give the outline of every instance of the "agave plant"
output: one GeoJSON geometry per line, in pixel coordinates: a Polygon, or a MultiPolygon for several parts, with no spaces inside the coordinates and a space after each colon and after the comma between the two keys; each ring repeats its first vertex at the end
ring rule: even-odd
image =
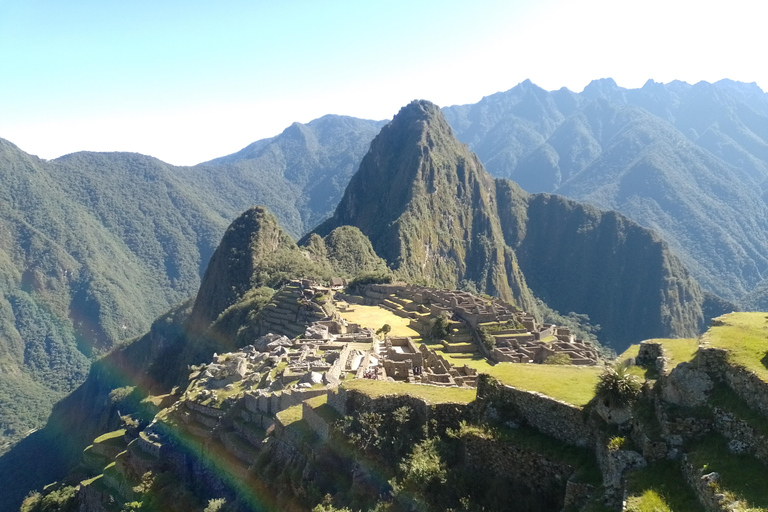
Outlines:
{"type": "Polygon", "coordinates": [[[606,367],[605,371],[600,375],[599,380],[596,386],[596,393],[597,397],[603,400],[608,404],[620,407],[629,405],[637,399],[641,389],[641,384],[639,380],[628,371],[627,367],[622,364],[617,364],[612,366],[606,367]]]}

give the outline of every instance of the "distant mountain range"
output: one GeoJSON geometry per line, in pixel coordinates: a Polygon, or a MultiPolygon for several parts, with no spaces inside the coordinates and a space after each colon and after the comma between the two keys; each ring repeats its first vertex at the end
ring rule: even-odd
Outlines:
{"type": "Polygon", "coordinates": [[[201,277],[227,225],[244,210],[256,203],[268,205],[291,236],[298,237],[331,213],[356,167],[382,123],[327,115],[306,125],[294,124],[277,137],[257,142],[237,154],[193,167],[175,167],[148,156],[129,153],[75,153],[48,162],[25,153],[11,143],[0,139],[0,314],[0,451],[5,440],[15,440],[46,419],[52,403],[84,381],[91,359],[125,340],[146,332],[155,317],[197,292],[201,277]]]}
{"type": "MultiPolygon", "coordinates": [[[[192,167],[176,167],[147,156],[125,153],[77,153],[46,162],[0,140],[0,299],[0,442],[16,439],[44,420],[51,404],[85,379],[91,359],[122,341],[145,332],[159,314],[192,295],[227,225],[252,204],[266,205],[289,234],[297,239],[334,213],[346,187],[384,122],[329,115],[306,124],[293,124],[276,137],[255,142],[237,153],[192,167]]],[[[635,90],[622,89],[609,79],[595,81],[579,94],[564,89],[548,92],[527,81],[506,92],[494,94],[475,104],[441,109],[459,141],[465,142],[494,177],[512,179],[528,192],[556,193],[619,212],[658,233],[705,290],[752,309],[768,309],[768,98],[757,86],[724,80],[714,84],[654,83],[635,90]]],[[[534,240],[514,240],[503,230],[504,243],[515,249],[519,265],[535,293],[560,309],[553,276],[538,276],[525,269],[541,248],[526,249],[534,240]]],[[[534,195],[528,210],[544,202],[558,203],[564,212],[574,209],[561,199],[534,195]]],[[[493,276],[486,290],[501,292],[506,286],[493,276]]],[[[638,270],[631,267],[615,267],[614,280],[638,270]]],[[[599,226],[608,218],[596,211],[584,210],[599,226]]],[[[384,245],[376,233],[367,235],[378,252],[384,245]]],[[[483,271],[490,277],[503,256],[499,245],[498,261],[483,271]]],[[[435,277],[447,269],[442,262],[434,267],[435,277]]],[[[392,265],[398,264],[385,251],[380,253],[392,265]]]]}
{"type": "MultiPolygon", "coordinates": [[[[529,192],[550,192],[585,201],[604,209],[614,209],[658,232],[681,258],[705,289],[736,302],[768,276],[768,205],[764,199],[768,183],[768,96],[755,85],[724,80],[714,84],[673,82],[667,85],[648,81],[640,90],[620,89],[611,78],[593,81],[580,95],[564,89],[548,92],[527,81],[508,91],[491,95],[472,105],[446,107],[444,111],[458,138],[471,147],[493,175],[512,179],[529,192]]],[[[757,297],[752,304],[768,304],[757,297]]]]}

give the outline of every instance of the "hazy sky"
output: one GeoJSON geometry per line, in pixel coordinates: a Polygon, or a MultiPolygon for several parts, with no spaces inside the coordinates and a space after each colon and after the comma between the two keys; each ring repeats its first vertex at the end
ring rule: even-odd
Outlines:
{"type": "Polygon", "coordinates": [[[765,65],[764,10],[756,0],[719,2],[660,0],[414,1],[363,2],[359,1],[174,1],[0,0],[0,136],[45,159],[77,151],[133,151],[151,155],[174,164],[193,164],[236,151],[258,139],[278,134],[293,121],[306,122],[329,113],[376,119],[391,118],[401,106],[418,97],[442,105],[474,103],[486,95],[509,89],[527,78],[548,90],[566,87],[578,93],[594,78],[611,77],[622,87],[640,87],[648,78],[664,82],[679,79],[691,83],[729,78],[768,87],[768,69],[765,65]]]}

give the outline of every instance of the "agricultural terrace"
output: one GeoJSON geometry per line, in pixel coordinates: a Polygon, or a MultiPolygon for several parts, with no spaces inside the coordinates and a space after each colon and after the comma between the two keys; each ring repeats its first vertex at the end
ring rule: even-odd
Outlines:
{"type": "Polygon", "coordinates": [[[408,326],[411,319],[400,317],[378,306],[369,306],[350,304],[351,311],[339,313],[344,319],[351,323],[356,323],[363,327],[373,328],[375,332],[385,324],[389,324],[391,328],[389,335],[394,336],[409,336],[415,339],[420,339],[420,334],[408,326]]]}
{"type": "Polygon", "coordinates": [[[408,395],[421,398],[430,403],[468,403],[476,399],[476,389],[470,388],[447,387],[428,385],[378,381],[366,379],[345,380],[342,386],[346,389],[357,390],[373,398],[389,395],[408,395]]]}
{"type": "MultiPolygon", "coordinates": [[[[668,371],[683,362],[690,362],[694,357],[698,349],[699,344],[697,339],[693,338],[683,338],[679,339],[652,339],[647,341],[661,343],[667,363],[666,367],[668,371]]],[[[618,362],[637,357],[640,345],[636,344],[631,346],[617,358],[618,362]]]]}
{"type": "Polygon", "coordinates": [[[726,349],[729,354],[729,363],[744,367],[752,371],[764,381],[768,382],[768,368],[766,364],[768,360],[768,313],[760,312],[744,312],[726,314],[714,320],[712,327],[702,336],[702,342],[714,347],[726,349]]]}
{"type": "Polygon", "coordinates": [[[598,377],[602,371],[602,366],[584,366],[512,363],[507,362],[495,363],[490,363],[478,352],[470,354],[454,353],[448,353],[439,348],[437,344],[427,345],[457,366],[467,365],[478,370],[479,373],[489,374],[503,383],[524,390],[538,392],[559,400],[581,407],[587,404],[594,396],[598,377]]]}

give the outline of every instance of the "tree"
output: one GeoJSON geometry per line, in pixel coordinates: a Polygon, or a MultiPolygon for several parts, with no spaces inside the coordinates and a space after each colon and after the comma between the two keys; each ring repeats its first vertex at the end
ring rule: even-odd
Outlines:
{"type": "Polygon", "coordinates": [[[382,327],[377,330],[376,333],[377,335],[382,334],[386,337],[391,330],[391,326],[390,325],[385,323],[382,327]]]}
{"type": "Polygon", "coordinates": [[[440,315],[431,321],[431,326],[428,338],[432,341],[437,341],[445,339],[449,333],[450,323],[449,319],[444,315],[440,315]]]}

